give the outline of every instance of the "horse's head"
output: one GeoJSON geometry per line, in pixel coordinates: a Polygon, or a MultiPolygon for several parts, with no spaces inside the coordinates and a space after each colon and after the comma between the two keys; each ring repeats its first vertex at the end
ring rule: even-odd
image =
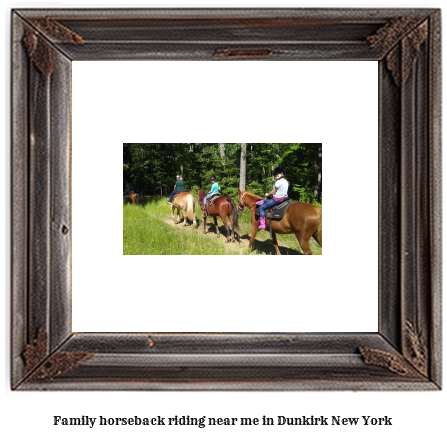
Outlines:
{"type": "Polygon", "coordinates": [[[241,191],[239,188],[238,190],[238,212],[241,213],[247,204],[246,203],[245,195],[249,192],[245,191],[241,191]]]}
{"type": "Polygon", "coordinates": [[[197,193],[197,197],[199,204],[201,204],[206,196],[206,194],[203,190],[199,190],[197,193]]]}
{"type": "Polygon", "coordinates": [[[253,194],[247,191],[242,191],[238,188],[238,212],[242,212],[245,207],[246,206],[251,209],[259,199],[263,199],[259,196],[253,194]]]}

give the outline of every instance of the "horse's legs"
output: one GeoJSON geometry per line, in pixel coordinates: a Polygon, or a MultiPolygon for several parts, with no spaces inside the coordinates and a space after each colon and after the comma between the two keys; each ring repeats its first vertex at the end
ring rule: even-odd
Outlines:
{"type": "Polygon", "coordinates": [[[196,215],[194,210],[193,214],[194,212],[193,217],[194,217],[193,222],[194,227],[198,228],[197,227],[198,225],[196,215]]]}
{"type": "Polygon", "coordinates": [[[228,215],[230,222],[231,226],[230,231],[230,237],[232,241],[235,241],[235,236],[236,234],[234,228],[234,223],[232,214],[232,210],[231,212],[229,208],[228,215]]]}
{"type": "Polygon", "coordinates": [[[226,218],[224,215],[223,217],[221,216],[222,221],[227,231],[227,243],[230,242],[230,232],[228,224],[226,220],[226,218]]]}
{"type": "Polygon", "coordinates": [[[180,208],[177,208],[177,223],[180,223],[180,208]]]}
{"type": "Polygon", "coordinates": [[[214,219],[214,223],[216,230],[217,236],[219,239],[220,235],[220,234],[218,226],[217,217],[212,218],[214,219]]]}
{"type": "Polygon", "coordinates": [[[183,208],[182,211],[183,217],[184,219],[183,226],[186,226],[187,224],[187,215],[185,210],[183,208]]]}
{"type": "Polygon", "coordinates": [[[174,210],[175,210],[173,205],[171,205],[171,217],[173,222],[175,223],[175,221],[174,210]]]}
{"type": "Polygon", "coordinates": [[[251,251],[253,243],[254,243],[256,235],[258,231],[257,226],[257,222],[253,222],[255,223],[252,223],[252,232],[249,244],[248,250],[251,251]]]}
{"type": "Polygon", "coordinates": [[[206,234],[207,233],[206,228],[206,220],[207,216],[203,216],[203,223],[204,225],[203,234],[206,234]]]}
{"type": "Polygon", "coordinates": [[[312,255],[312,252],[309,245],[309,240],[311,236],[305,236],[302,232],[300,232],[295,233],[295,234],[298,240],[304,255],[312,255]]]}
{"type": "Polygon", "coordinates": [[[276,255],[281,255],[279,249],[276,235],[277,234],[272,231],[272,240],[274,247],[276,251],[276,255]]]}

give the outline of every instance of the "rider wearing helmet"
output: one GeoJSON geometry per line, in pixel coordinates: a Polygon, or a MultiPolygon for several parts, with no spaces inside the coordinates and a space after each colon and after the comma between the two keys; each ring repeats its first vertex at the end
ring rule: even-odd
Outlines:
{"type": "Polygon", "coordinates": [[[285,179],[285,170],[281,167],[275,168],[273,173],[275,181],[275,183],[271,192],[265,194],[266,197],[271,199],[266,200],[263,204],[259,206],[259,211],[260,217],[259,222],[258,229],[265,229],[265,210],[274,206],[278,202],[284,199],[288,198],[288,188],[290,183],[285,179]]]}
{"type": "Polygon", "coordinates": [[[203,209],[206,205],[206,203],[209,198],[216,194],[219,194],[220,187],[216,180],[216,177],[211,175],[210,180],[212,184],[211,189],[208,193],[208,195],[204,198],[203,203],[203,209]]]}

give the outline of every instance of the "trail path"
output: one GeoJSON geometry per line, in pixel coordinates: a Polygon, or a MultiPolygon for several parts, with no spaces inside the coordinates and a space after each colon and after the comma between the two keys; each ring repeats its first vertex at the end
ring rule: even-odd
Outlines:
{"type": "MultiPolygon", "coordinates": [[[[247,252],[250,238],[250,233],[243,233],[241,237],[240,243],[236,242],[226,243],[226,228],[218,218],[218,225],[220,233],[219,239],[228,254],[242,254],[247,252]]],[[[216,230],[212,217],[207,219],[207,234],[203,234],[203,221],[200,217],[197,229],[191,225],[184,226],[182,217],[180,224],[175,224],[169,216],[163,218],[163,221],[171,226],[179,228],[188,233],[194,232],[202,234],[202,236],[212,239],[217,239],[216,230]]],[[[253,249],[262,254],[272,255],[276,254],[268,231],[261,231],[257,233],[253,249]]],[[[285,242],[281,242],[281,236],[278,235],[279,246],[281,254],[298,255],[302,255],[298,242],[295,242],[290,248],[285,242]]]]}
{"type": "MultiPolygon", "coordinates": [[[[207,228],[208,232],[205,234],[203,234],[203,223],[201,219],[197,228],[191,225],[183,226],[183,218],[180,224],[175,224],[170,217],[163,218],[163,219],[164,222],[183,231],[187,233],[199,233],[205,238],[217,240],[217,236],[215,227],[213,223],[210,225],[207,221],[207,228]]],[[[241,238],[240,243],[236,242],[226,243],[226,229],[221,223],[219,226],[220,235],[219,236],[219,240],[224,247],[227,253],[232,254],[242,254],[248,250],[249,239],[244,234],[241,238]]]]}

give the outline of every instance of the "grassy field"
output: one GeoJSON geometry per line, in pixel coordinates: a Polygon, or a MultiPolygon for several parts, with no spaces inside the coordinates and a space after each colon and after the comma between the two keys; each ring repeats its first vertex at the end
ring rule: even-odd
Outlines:
{"type": "MultiPolygon", "coordinates": [[[[167,198],[150,198],[144,200],[140,206],[127,204],[123,206],[123,255],[255,255],[276,254],[268,231],[258,232],[255,242],[253,251],[249,252],[248,247],[249,237],[251,233],[250,213],[247,208],[239,216],[239,224],[242,232],[241,243],[226,243],[226,231],[219,217],[218,222],[220,238],[216,238],[215,228],[212,217],[207,219],[208,234],[203,234],[203,223],[200,208],[196,206],[196,213],[199,225],[197,229],[190,225],[184,227],[183,223],[176,225],[171,220],[171,208],[166,204],[167,198]]],[[[302,254],[298,241],[294,235],[277,235],[278,242],[281,254],[297,255],[302,254]]],[[[321,249],[312,238],[310,244],[313,254],[318,255],[323,254],[321,249]]]]}

